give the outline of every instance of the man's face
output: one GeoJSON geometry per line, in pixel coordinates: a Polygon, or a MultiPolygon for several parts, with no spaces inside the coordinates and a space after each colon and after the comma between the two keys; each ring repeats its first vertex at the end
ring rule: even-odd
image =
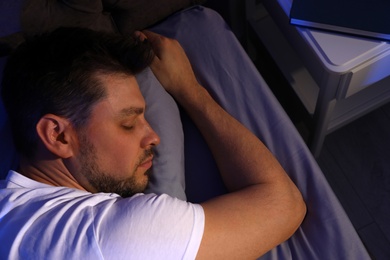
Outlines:
{"type": "Polygon", "coordinates": [[[79,175],[74,177],[88,190],[95,192],[112,192],[127,197],[139,192],[143,192],[149,181],[149,170],[152,165],[152,148],[160,142],[159,138],[144,118],[145,102],[137,83],[135,77],[122,74],[114,74],[99,77],[107,92],[107,97],[95,105],[92,110],[90,120],[85,130],[79,132],[79,153],[78,157],[79,167],[79,175]]]}

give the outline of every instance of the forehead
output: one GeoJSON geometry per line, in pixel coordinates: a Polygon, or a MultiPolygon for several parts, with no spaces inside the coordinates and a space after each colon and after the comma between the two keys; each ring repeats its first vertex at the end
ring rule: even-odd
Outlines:
{"type": "Polygon", "coordinates": [[[124,116],[135,113],[138,114],[143,111],[145,106],[145,102],[143,97],[140,91],[139,86],[135,77],[130,75],[122,74],[111,74],[107,75],[102,75],[96,76],[104,88],[106,93],[106,97],[97,104],[95,108],[101,107],[100,112],[106,111],[104,112],[109,112],[117,114],[119,116],[124,116]]]}
{"type": "Polygon", "coordinates": [[[115,96],[115,94],[121,91],[124,91],[139,90],[139,86],[135,77],[135,76],[122,73],[112,73],[108,74],[102,73],[104,74],[98,75],[96,77],[100,83],[101,83],[105,90],[108,95],[115,96]]]}

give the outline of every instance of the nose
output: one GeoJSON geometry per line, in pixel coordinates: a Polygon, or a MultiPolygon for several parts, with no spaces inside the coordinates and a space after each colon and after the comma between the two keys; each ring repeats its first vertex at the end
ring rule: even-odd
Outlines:
{"type": "Polygon", "coordinates": [[[142,144],[142,148],[152,147],[157,146],[160,142],[160,138],[158,135],[146,121],[145,126],[145,136],[143,139],[142,144]]]}

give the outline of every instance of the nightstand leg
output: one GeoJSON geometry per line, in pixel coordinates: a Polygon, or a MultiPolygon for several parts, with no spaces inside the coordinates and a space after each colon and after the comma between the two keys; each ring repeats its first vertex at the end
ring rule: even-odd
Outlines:
{"type": "Polygon", "coordinates": [[[339,83],[339,76],[331,77],[332,76],[324,78],[320,87],[320,91],[317,100],[315,111],[313,116],[314,126],[309,143],[309,147],[316,159],[320,154],[325,138],[328,132],[329,126],[335,106],[337,102],[335,98],[337,90],[339,83]]]}

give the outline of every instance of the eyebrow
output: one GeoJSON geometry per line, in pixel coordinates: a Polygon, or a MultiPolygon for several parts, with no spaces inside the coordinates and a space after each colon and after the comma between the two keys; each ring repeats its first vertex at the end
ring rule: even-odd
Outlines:
{"type": "Polygon", "coordinates": [[[125,108],[120,111],[119,114],[120,117],[126,117],[130,116],[139,115],[144,113],[144,108],[138,107],[128,107],[130,108],[125,108]]]}

